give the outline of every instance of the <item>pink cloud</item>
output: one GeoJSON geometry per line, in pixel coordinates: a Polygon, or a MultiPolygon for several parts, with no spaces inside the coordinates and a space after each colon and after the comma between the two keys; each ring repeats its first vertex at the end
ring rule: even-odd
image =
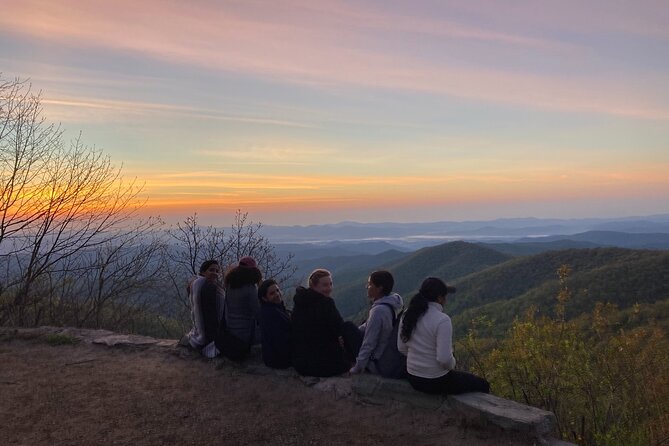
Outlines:
{"type": "Polygon", "coordinates": [[[467,2],[456,2],[459,8],[475,13],[480,17],[484,17],[502,26],[541,29],[545,30],[574,32],[583,35],[605,32],[631,34],[663,39],[669,39],[669,9],[665,0],[644,0],[630,1],[590,0],[586,2],[575,0],[552,1],[518,0],[502,3],[498,0],[479,0],[467,2]]]}
{"type": "MultiPolygon", "coordinates": [[[[253,3],[183,2],[135,1],[75,1],[47,2],[26,0],[5,5],[0,24],[6,30],[35,38],[57,41],[70,46],[99,47],[119,51],[130,51],[172,63],[240,73],[269,80],[334,88],[365,87],[417,91],[522,107],[562,111],[604,114],[647,119],[669,120],[669,107],[657,101],[651,87],[645,91],[621,81],[587,78],[571,78],[519,71],[500,71],[483,63],[479,66],[466,65],[446,55],[435,60],[397,52],[382,44],[383,39],[397,32],[427,33],[447,38],[483,40],[559,52],[563,50],[558,43],[521,35],[488,30],[443,20],[427,18],[403,18],[394,14],[329,2],[298,4],[281,2],[271,8],[253,3]]],[[[651,85],[662,85],[662,79],[651,79],[651,85]]]]}

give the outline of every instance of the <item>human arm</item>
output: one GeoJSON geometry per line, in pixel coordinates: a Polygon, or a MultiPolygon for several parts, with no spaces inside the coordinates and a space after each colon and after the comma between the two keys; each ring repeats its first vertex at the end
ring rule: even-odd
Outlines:
{"type": "MultiPolygon", "coordinates": [[[[354,366],[350,370],[351,373],[360,373],[364,371],[369,361],[372,354],[377,347],[381,336],[384,323],[382,311],[379,306],[371,308],[369,317],[365,324],[364,336],[361,347],[354,366]]],[[[391,310],[384,310],[388,312],[391,310]]]]}
{"type": "Polygon", "coordinates": [[[436,360],[447,370],[455,369],[456,361],[453,354],[452,341],[452,325],[450,317],[446,316],[439,324],[437,327],[436,340],[436,360]]]}
{"type": "Polygon", "coordinates": [[[204,328],[203,333],[207,343],[215,339],[218,332],[220,322],[219,317],[219,312],[217,306],[217,291],[216,284],[208,282],[205,282],[201,287],[199,292],[200,300],[200,304],[202,311],[202,316],[204,328]]]}
{"type": "Polygon", "coordinates": [[[398,333],[397,343],[398,351],[401,353],[406,356],[408,355],[408,348],[407,343],[403,341],[401,335],[403,326],[404,318],[402,317],[399,328],[398,333]]]}
{"type": "Polygon", "coordinates": [[[190,283],[190,298],[192,310],[193,322],[197,339],[192,339],[195,343],[201,346],[201,344],[204,339],[204,332],[205,334],[203,314],[201,304],[201,287],[204,282],[204,279],[197,279],[190,283]]]}
{"type": "Polygon", "coordinates": [[[325,302],[323,308],[324,312],[323,327],[325,333],[332,338],[339,338],[342,334],[342,326],[344,321],[336,307],[334,300],[329,297],[325,302]]]}
{"type": "Polygon", "coordinates": [[[261,306],[258,297],[258,290],[257,286],[249,286],[248,301],[250,308],[250,313],[254,315],[259,319],[259,314],[261,306]]]}

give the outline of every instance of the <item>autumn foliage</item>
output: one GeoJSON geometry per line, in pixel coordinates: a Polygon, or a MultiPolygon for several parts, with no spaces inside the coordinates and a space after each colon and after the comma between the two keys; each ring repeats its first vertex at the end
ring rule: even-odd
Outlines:
{"type": "Polygon", "coordinates": [[[570,269],[565,265],[557,271],[561,284],[553,316],[537,316],[536,307],[515,320],[505,337],[498,341],[480,339],[474,324],[467,337],[460,342],[459,351],[464,352],[469,368],[491,380],[493,393],[531,405],[544,408],[555,413],[560,437],[584,445],[660,445],[669,442],[669,343],[663,330],[651,323],[630,329],[619,327],[619,312],[614,305],[598,303],[593,312],[569,321],[565,320],[565,309],[569,304],[570,291],[568,285],[570,269]]]}

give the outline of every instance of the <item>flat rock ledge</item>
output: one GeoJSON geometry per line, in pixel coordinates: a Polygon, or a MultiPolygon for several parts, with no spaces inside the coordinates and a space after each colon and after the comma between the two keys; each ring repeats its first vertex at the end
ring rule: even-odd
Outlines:
{"type": "Polygon", "coordinates": [[[470,393],[459,395],[451,395],[447,397],[439,395],[430,395],[416,392],[407,381],[383,378],[375,375],[364,374],[354,376],[352,380],[352,391],[363,399],[378,403],[389,400],[400,401],[415,406],[433,410],[439,410],[456,416],[476,425],[485,426],[495,426],[505,431],[512,431],[527,435],[538,440],[539,444],[564,445],[569,443],[560,443],[550,437],[554,431],[556,421],[554,413],[492,395],[480,393],[470,393]]]}
{"type": "MultiPolygon", "coordinates": [[[[300,376],[294,369],[277,370],[266,367],[262,362],[259,348],[253,348],[249,358],[240,363],[221,358],[210,360],[216,368],[233,367],[245,373],[259,375],[269,375],[297,379],[305,385],[332,394],[336,399],[353,397],[370,404],[404,404],[431,410],[438,410],[472,425],[487,428],[491,427],[528,436],[540,445],[555,446],[576,446],[570,443],[552,438],[556,421],[553,413],[492,395],[477,393],[445,396],[424,394],[414,390],[407,381],[383,378],[376,375],[365,374],[327,378],[307,377],[300,376]]],[[[0,327],[0,338],[15,337],[25,339],[53,339],[58,336],[107,347],[143,349],[149,348],[160,349],[186,359],[206,360],[197,353],[179,344],[175,339],[158,339],[146,336],[120,334],[105,330],[53,327],[23,328],[0,327]]]]}

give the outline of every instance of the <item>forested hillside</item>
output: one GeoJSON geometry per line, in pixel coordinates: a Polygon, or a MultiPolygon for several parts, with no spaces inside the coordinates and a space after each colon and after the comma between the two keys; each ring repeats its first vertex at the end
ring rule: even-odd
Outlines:
{"type": "Polygon", "coordinates": [[[669,297],[669,252],[657,251],[631,250],[616,248],[597,248],[549,252],[527,257],[517,258],[458,280],[458,293],[452,296],[445,310],[453,316],[456,333],[463,334],[469,322],[483,315],[491,320],[494,332],[499,334],[509,327],[514,318],[522,314],[532,304],[544,313],[552,308],[559,288],[558,278],[556,272],[561,265],[568,265],[571,271],[567,284],[572,294],[566,313],[568,319],[592,310],[597,302],[612,302],[622,309],[630,307],[636,303],[653,303],[669,297]]]}
{"type": "Polygon", "coordinates": [[[342,271],[334,277],[335,283],[335,297],[337,306],[344,317],[350,317],[355,315],[366,308],[368,304],[366,296],[365,284],[370,272],[376,269],[386,269],[393,273],[395,280],[395,290],[407,299],[410,293],[418,288],[422,280],[428,276],[438,276],[449,282],[456,279],[501,263],[508,260],[510,256],[480,245],[463,242],[452,242],[432,247],[424,248],[404,256],[399,259],[380,263],[376,265],[370,265],[365,269],[353,268],[342,271]]]}
{"type": "Polygon", "coordinates": [[[499,319],[477,318],[466,336],[461,336],[455,346],[460,367],[486,377],[490,382],[494,393],[553,411],[561,437],[579,444],[597,446],[639,446],[664,444],[669,436],[668,386],[669,370],[666,365],[669,360],[669,344],[666,336],[669,307],[669,298],[650,303],[635,304],[623,309],[612,303],[593,302],[594,308],[572,319],[566,319],[575,294],[570,287],[571,269],[565,265],[558,268],[558,289],[551,302],[529,308],[521,314],[515,315],[512,323],[503,330],[499,319]]]}

